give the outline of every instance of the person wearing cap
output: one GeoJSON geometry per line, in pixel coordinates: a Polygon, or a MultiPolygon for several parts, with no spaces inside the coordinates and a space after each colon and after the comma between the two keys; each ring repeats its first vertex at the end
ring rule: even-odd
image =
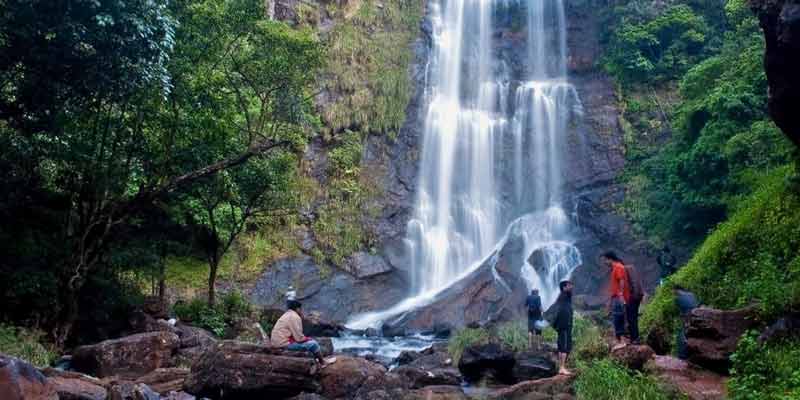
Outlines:
{"type": "Polygon", "coordinates": [[[562,375],[570,375],[573,373],[566,368],[567,360],[572,348],[572,338],[573,318],[574,314],[572,304],[572,294],[573,286],[572,282],[568,280],[564,280],[559,283],[560,293],[555,304],[555,318],[552,325],[557,332],[557,347],[559,359],[559,369],[558,373],[562,375]]]}
{"type": "Polygon", "coordinates": [[[288,310],[278,319],[273,328],[271,334],[271,342],[273,346],[285,348],[292,351],[308,351],[315,357],[318,362],[324,365],[332,363],[335,359],[325,360],[322,355],[320,346],[318,342],[304,335],[302,328],[302,305],[299,301],[291,299],[287,301],[288,310]]]}

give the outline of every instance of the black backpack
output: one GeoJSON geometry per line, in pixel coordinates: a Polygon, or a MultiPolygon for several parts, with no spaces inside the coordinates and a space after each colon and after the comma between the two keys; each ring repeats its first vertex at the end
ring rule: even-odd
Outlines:
{"type": "Polygon", "coordinates": [[[634,301],[641,301],[644,296],[644,289],[642,280],[640,275],[637,269],[632,265],[625,265],[625,269],[628,279],[628,283],[630,287],[630,299],[634,301]]]}

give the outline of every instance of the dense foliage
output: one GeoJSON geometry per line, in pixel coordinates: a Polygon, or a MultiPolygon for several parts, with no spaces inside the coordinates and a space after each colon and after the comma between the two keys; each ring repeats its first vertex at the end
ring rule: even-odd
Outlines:
{"type": "Polygon", "coordinates": [[[728,384],[732,400],[788,400],[800,397],[800,339],[780,339],[765,343],[759,342],[754,332],[743,337],[739,342],[736,353],[732,357],[733,366],[728,384]]]}
{"type": "Polygon", "coordinates": [[[729,0],[724,7],[723,20],[715,25],[708,23],[719,13],[696,4],[672,6],[641,22],[625,22],[611,30],[611,50],[606,60],[606,68],[627,85],[623,90],[626,122],[626,147],[629,164],[624,178],[628,196],[622,208],[642,235],[654,243],[677,242],[691,247],[702,241],[709,230],[725,219],[743,197],[752,192],[763,173],[790,162],[792,147],[768,117],[766,79],[762,63],[764,39],[744,0],[729,0]],[[642,30],[659,39],[661,28],[694,37],[693,32],[707,32],[705,46],[701,48],[682,45],[672,48],[667,59],[669,66],[633,71],[625,70],[635,57],[628,53],[642,51],[641,43],[622,40],[632,32],[642,30]]]}
{"type": "Polygon", "coordinates": [[[0,214],[5,222],[1,229],[0,272],[4,274],[2,318],[20,320],[10,305],[27,304],[26,323],[44,326],[62,346],[81,317],[81,302],[99,288],[125,286],[135,294],[143,276],[164,276],[165,259],[175,251],[169,242],[188,244],[208,257],[212,289],[218,263],[238,234],[248,229],[253,218],[294,205],[297,155],[318,123],[312,108],[312,83],[323,60],[323,50],[312,33],[267,20],[260,0],[202,1],[143,1],[124,2],[109,1],[52,3],[4,1],[0,39],[2,47],[0,109],[0,164],[6,172],[1,182],[0,214]]]}
{"type": "Polygon", "coordinates": [[[710,235],[689,262],[671,278],[670,283],[659,288],[650,304],[645,309],[642,323],[646,330],[657,329],[663,332],[674,332],[678,314],[671,291],[671,284],[679,284],[696,293],[703,304],[726,309],[743,306],[753,303],[757,304],[761,319],[766,321],[796,307],[800,302],[800,215],[797,211],[800,206],[800,193],[794,171],[788,167],[774,173],[765,181],[764,186],[743,204],[740,209],[710,235]]]}

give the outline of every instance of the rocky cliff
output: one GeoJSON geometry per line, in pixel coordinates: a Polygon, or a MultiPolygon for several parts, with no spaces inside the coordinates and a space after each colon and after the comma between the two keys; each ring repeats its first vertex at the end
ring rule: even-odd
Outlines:
{"type": "Polygon", "coordinates": [[[766,40],[766,49],[764,61],[769,88],[769,112],[775,122],[796,145],[800,147],[800,116],[797,111],[800,100],[800,56],[800,4],[795,0],[751,0],[751,7],[757,15],[766,40]]]}
{"type": "MultiPolygon", "coordinates": [[[[380,189],[362,204],[373,211],[361,213],[359,221],[370,237],[369,243],[362,242],[355,256],[347,255],[338,266],[314,256],[284,260],[268,268],[253,292],[254,301],[263,305],[279,307],[282,303],[282,285],[292,283],[311,307],[342,321],[354,313],[383,308],[396,302],[406,294],[404,246],[405,226],[413,210],[420,138],[425,108],[425,67],[431,44],[429,23],[423,18],[416,33],[416,40],[409,42],[410,57],[407,72],[410,94],[402,126],[392,135],[368,133],[364,137],[359,169],[372,173],[370,183],[380,189]]],[[[582,102],[582,118],[570,128],[565,168],[565,204],[579,228],[577,243],[585,262],[574,274],[578,293],[592,296],[601,292],[607,274],[596,264],[597,254],[611,247],[643,269],[650,285],[654,285],[657,273],[654,263],[645,255],[649,250],[635,241],[625,220],[614,212],[624,193],[615,180],[624,166],[624,149],[614,86],[610,78],[596,66],[602,51],[599,42],[597,5],[590,2],[571,2],[567,4],[569,53],[568,64],[570,78],[582,102]]],[[[525,45],[521,35],[508,28],[495,31],[495,51],[500,52],[512,68],[523,69],[519,56],[525,45]]],[[[322,185],[331,179],[325,166],[331,145],[319,139],[310,148],[308,156],[311,174],[322,185]]],[[[485,302],[497,302],[486,297],[465,300],[477,309],[473,314],[484,317],[487,312],[507,316],[485,302]]],[[[480,285],[488,275],[478,273],[476,281],[462,283],[465,287],[480,285]]],[[[455,307],[461,303],[445,301],[434,307],[455,307]]],[[[363,2],[359,7],[382,7],[380,2],[363,2]]],[[[412,324],[415,329],[422,330],[423,317],[412,324]]],[[[460,317],[457,326],[471,321],[460,317]]],[[[324,109],[328,104],[321,100],[320,107],[324,109]]],[[[328,94],[325,98],[337,98],[336,94],[328,94]]]]}

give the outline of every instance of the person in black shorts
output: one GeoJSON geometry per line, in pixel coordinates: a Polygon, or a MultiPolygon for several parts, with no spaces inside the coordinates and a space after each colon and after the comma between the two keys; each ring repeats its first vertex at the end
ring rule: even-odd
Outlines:
{"type": "Polygon", "coordinates": [[[540,328],[537,324],[542,320],[542,312],[541,299],[539,295],[538,289],[533,289],[530,294],[526,299],[526,305],[528,313],[528,319],[529,347],[539,349],[541,341],[541,336],[542,332],[540,328]]]}
{"type": "Polygon", "coordinates": [[[567,359],[572,349],[572,336],[573,318],[572,295],[573,283],[567,280],[565,280],[559,283],[560,293],[555,305],[555,318],[552,325],[557,332],[557,344],[559,359],[559,374],[568,375],[573,373],[566,368],[567,359]]]}

